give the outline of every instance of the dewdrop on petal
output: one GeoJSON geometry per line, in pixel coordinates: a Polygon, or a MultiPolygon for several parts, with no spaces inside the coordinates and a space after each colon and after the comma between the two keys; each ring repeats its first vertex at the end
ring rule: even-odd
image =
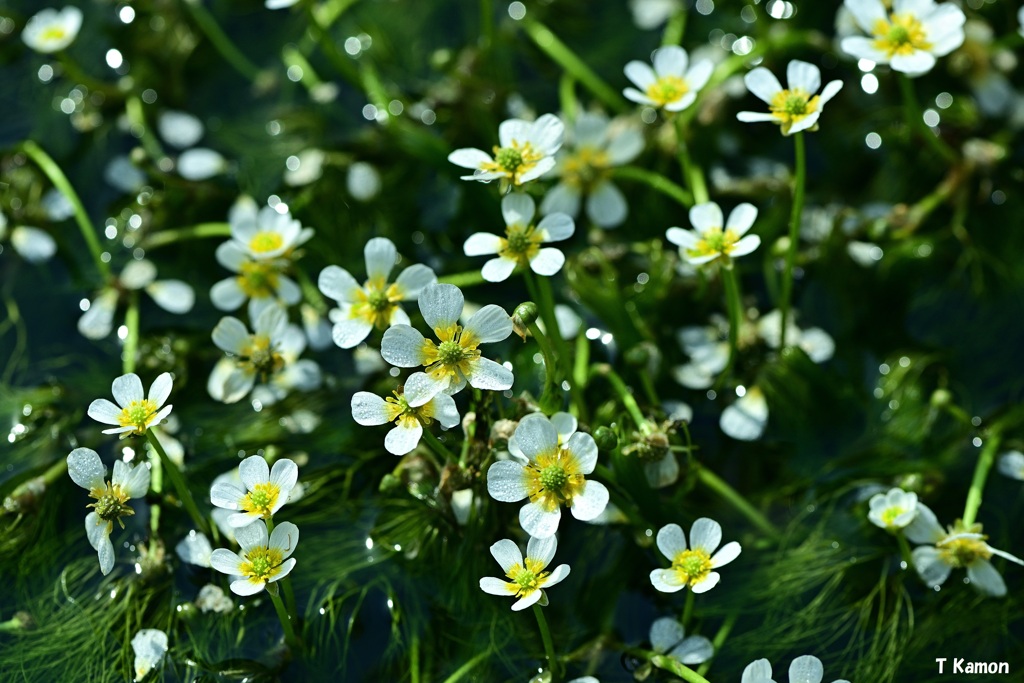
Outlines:
{"type": "Polygon", "coordinates": [[[96,399],[89,406],[88,415],[95,420],[104,424],[117,425],[113,428],[103,430],[103,434],[119,434],[120,438],[145,434],[148,428],[157,425],[169,415],[172,409],[171,405],[164,405],[170,394],[173,383],[170,373],[162,373],[155,379],[150,388],[148,396],[144,394],[142,382],[136,374],[130,373],[115,379],[112,385],[112,392],[117,405],[106,399],[96,399]]]}
{"type": "Polygon", "coordinates": [[[261,518],[253,523],[236,530],[236,539],[240,546],[238,554],[223,548],[215,549],[211,557],[211,567],[233,578],[229,588],[237,595],[248,596],[261,591],[270,583],[276,582],[288,575],[297,563],[291,556],[299,539],[299,529],[291,522],[283,522],[276,526],[272,534],[268,534],[267,527],[261,518]]]}
{"type": "Polygon", "coordinates": [[[557,539],[553,535],[543,539],[531,537],[528,543],[525,560],[518,546],[514,541],[506,539],[497,542],[491,546],[490,552],[506,574],[508,581],[489,577],[481,578],[479,583],[481,590],[492,595],[515,597],[519,599],[512,605],[512,611],[519,611],[536,604],[543,606],[549,603],[544,589],[552,587],[566,578],[570,572],[570,567],[566,564],[560,565],[551,571],[544,571],[551,562],[557,549],[557,539]]]}
{"type": "Polygon", "coordinates": [[[224,482],[216,483],[211,487],[210,496],[213,505],[230,510],[241,511],[229,518],[228,523],[235,528],[247,526],[258,520],[269,520],[289,500],[292,490],[297,485],[298,467],[292,460],[282,459],[275,462],[272,470],[262,456],[254,455],[247,458],[239,465],[238,470],[243,488],[224,482]]]}
{"type": "MultiPolygon", "coordinates": [[[[817,657],[807,655],[796,658],[791,664],[788,673],[788,683],[821,683],[824,676],[824,669],[822,663],[817,657]]],[[[775,683],[770,662],[766,659],[760,659],[748,665],[742,673],[741,683],[775,683]]],[[[850,683],[842,679],[833,681],[833,683],[850,683]]]]}
{"type": "Polygon", "coordinates": [[[650,575],[651,582],[657,590],[669,593],[676,592],[688,587],[695,593],[704,593],[715,587],[720,582],[720,575],[714,570],[735,560],[741,552],[740,543],[733,541],[719,548],[722,538],[721,526],[715,521],[708,518],[699,518],[693,524],[690,531],[690,543],[688,548],[685,534],[679,524],[669,524],[659,530],[656,539],[657,545],[662,554],[671,561],[671,568],[653,570],[650,575]]]}

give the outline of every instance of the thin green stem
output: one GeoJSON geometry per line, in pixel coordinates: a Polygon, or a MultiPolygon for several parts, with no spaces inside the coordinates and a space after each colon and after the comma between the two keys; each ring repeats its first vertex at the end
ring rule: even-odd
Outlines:
{"type": "Polygon", "coordinates": [[[125,106],[126,115],[130,124],[139,129],[141,143],[147,154],[154,162],[166,156],[157,139],[149,128],[145,116],[141,99],[135,95],[130,95],[126,101],[125,106]]]}
{"type": "Polygon", "coordinates": [[[410,667],[411,683],[420,683],[419,648],[419,635],[413,634],[411,638],[409,658],[410,658],[410,667]]]}
{"type": "Polygon", "coordinates": [[[259,76],[261,70],[255,64],[246,57],[221,28],[213,16],[202,3],[183,0],[184,5],[193,18],[195,22],[221,55],[235,70],[249,81],[255,83],[259,76]]]}
{"type": "Polygon", "coordinates": [[[632,418],[641,434],[645,436],[653,433],[654,429],[641,410],[629,388],[618,374],[609,365],[602,365],[593,367],[591,373],[603,375],[612,386],[623,405],[632,418]]]}
{"type": "Polygon", "coordinates": [[[134,373],[138,352],[139,330],[139,298],[138,291],[132,290],[129,294],[129,301],[125,317],[125,324],[127,332],[122,353],[123,369],[123,374],[134,373]]]}
{"type": "Polygon", "coordinates": [[[539,605],[534,604],[533,609],[541,635],[550,671],[552,675],[551,683],[558,683],[560,676],[560,663],[556,656],[552,638],[547,621],[542,609],[539,605]]]}
{"type": "Polygon", "coordinates": [[[489,48],[494,45],[495,31],[494,13],[493,0],[480,0],[480,8],[481,34],[483,46],[489,48]]]}
{"type": "Polygon", "coordinates": [[[669,672],[677,676],[690,683],[709,683],[708,680],[676,659],[647,650],[636,648],[626,648],[627,653],[646,660],[656,667],[669,672]]]}
{"type": "Polygon", "coordinates": [[[975,522],[982,500],[983,491],[988,475],[1001,442],[1001,433],[994,432],[989,434],[980,454],[975,469],[966,501],[962,520],[965,527],[969,527],[975,522]]]}
{"type": "Polygon", "coordinates": [[[906,563],[906,567],[909,568],[913,565],[911,548],[910,547],[907,539],[901,530],[895,533],[900,548],[902,561],[906,563]]]}
{"type": "Polygon", "coordinates": [[[103,259],[103,253],[96,230],[87,213],[81,200],[64,173],[52,158],[39,146],[30,139],[22,143],[21,148],[40,168],[53,184],[68,200],[72,204],[76,221],[95,263],[98,270],[105,279],[109,279],[111,275],[109,264],[103,259]]]}
{"type": "Polygon", "coordinates": [[[663,32],[661,46],[676,46],[681,44],[685,31],[687,16],[687,9],[684,5],[670,17],[663,32]]]}
{"type": "Polygon", "coordinates": [[[210,222],[179,228],[164,230],[148,235],[143,244],[146,251],[172,244],[181,241],[218,237],[231,237],[231,224],[224,222],[210,222]]]}
{"type": "Polygon", "coordinates": [[[687,590],[681,622],[684,630],[689,630],[695,599],[693,590],[687,590]]]}
{"type": "Polygon", "coordinates": [[[556,357],[544,333],[536,322],[528,324],[529,330],[541,350],[545,365],[545,378],[544,389],[539,402],[542,410],[546,415],[550,415],[557,411],[562,404],[556,357]]]}
{"type": "MultiPolygon", "coordinates": [[[[423,436],[429,448],[447,463],[454,463],[459,461],[446,446],[428,429],[423,429],[423,436]]],[[[439,462],[435,461],[434,463],[440,473],[443,468],[439,462]]]]}
{"type": "Polygon", "coordinates": [[[335,16],[327,16],[323,10],[330,6],[327,4],[317,7],[310,3],[307,7],[307,15],[310,34],[314,37],[323,53],[331,63],[335,70],[353,84],[359,85],[359,75],[356,67],[351,60],[338,49],[338,44],[331,36],[329,32],[330,26],[343,11],[353,4],[355,0],[333,3],[341,8],[335,16]]]}
{"type": "Polygon", "coordinates": [[[561,110],[569,120],[575,120],[577,116],[578,106],[578,101],[575,92],[576,79],[569,72],[564,72],[561,77],[559,83],[559,99],[561,110]]]}
{"type": "Polygon", "coordinates": [[[486,282],[482,275],[482,270],[469,271],[443,276],[438,279],[438,283],[445,284],[452,284],[462,288],[473,286],[486,282]]]}
{"type": "Polygon", "coordinates": [[[447,678],[442,683],[458,683],[476,667],[491,655],[491,650],[487,650],[476,655],[460,667],[447,678]]]}
{"type": "Polygon", "coordinates": [[[786,344],[785,333],[788,322],[793,283],[793,274],[799,243],[799,232],[804,200],[806,177],[805,149],[803,132],[798,132],[793,135],[795,148],[795,179],[789,229],[789,242],[786,257],[786,264],[783,276],[781,300],[779,304],[781,321],[780,330],[779,349],[784,348],[786,344]]]}
{"type": "Polygon", "coordinates": [[[283,628],[286,642],[289,646],[298,647],[299,642],[295,634],[291,618],[282,601],[276,585],[268,583],[267,592],[274,604],[275,610],[283,628]]]}
{"type": "Polygon", "coordinates": [[[202,516],[180,471],[173,461],[168,457],[158,438],[155,427],[149,427],[146,432],[147,439],[159,456],[165,473],[170,479],[186,511],[199,529],[205,533],[209,532],[207,520],[202,516]]]}
{"type": "MultiPolygon", "coordinates": [[[[149,456],[150,468],[150,486],[152,491],[160,498],[163,492],[163,468],[159,456],[152,451],[149,456]]],[[[161,507],[158,503],[150,506],[150,522],[151,536],[156,537],[159,529],[161,507]]]]}
{"type": "Polygon", "coordinates": [[[734,266],[730,264],[722,269],[722,279],[725,291],[729,323],[729,357],[725,375],[734,368],[738,350],[738,341],[742,318],[742,302],[739,279],[734,266]]]}
{"type": "Polygon", "coordinates": [[[899,79],[904,105],[904,112],[907,124],[912,131],[916,131],[925,142],[948,163],[953,164],[958,163],[958,155],[953,149],[934,133],[924,120],[922,111],[916,95],[912,81],[908,76],[901,74],[899,79]]]}
{"type": "Polygon", "coordinates": [[[705,203],[709,201],[709,194],[703,172],[699,165],[694,164],[690,156],[687,141],[687,119],[677,115],[676,120],[678,155],[684,179],[692,194],[695,203],[705,203]]]}
{"type": "Polygon", "coordinates": [[[772,537],[777,537],[779,533],[775,526],[759,511],[750,504],[745,498],[707,467],[700,467],[698,471],[698,478],[701,482],[727,502],[731,504],[734,508],[760,529],[772,537]]]}
{"type": "Polygon", "coordinates": [[[627,101],[592,70],[569,48],[545,26],[527,15],[522,22],[525,31],[538,47],[575,78],[585,87],[612,109],[618,112],[626,112],[629,108],[627,101]]]}
{"type": "Polygon", "coordinates": [[[671,198],[686,208],[691,207],[694,203],[693,195],[687,190],[661,175],[643,168],[631,166],[620,166],[612,169],[612,177],[639,182],[671,198]]]}
{"type": "Polygon", "coordinates": [[[291,269],[299,283],[300,287],[307,302],[321,315],[326,315],[330,308],[319,289],[311,280],[305,269],[296,267],[291,269]]]}
{"type": "MultiPolygon", "coordinates": [[[[712,640],[713,650],[716,653],[720,651],[737,620],[738,614],[734,612],[727,617],[712,640]]],[[[704,676],[711,666],[712,661],[706,661],[696,670],[699,675],[704,676]]]]}

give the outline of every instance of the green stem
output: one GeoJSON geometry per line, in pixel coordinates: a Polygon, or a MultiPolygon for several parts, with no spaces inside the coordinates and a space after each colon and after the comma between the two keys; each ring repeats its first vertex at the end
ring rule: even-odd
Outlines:
{"type": "Polygon", "coordinates": [[[541,635],[549,667],[549,670],[552,675],[551,683],[558,683],[560,675],[560,664],[556,656],[552,638],[547,622],[542,609],[539,605],[534,604],[533,609],[541,635]]]}
{"type": "Polygon", "coordinates": [[[948,163],[953,164],[958,163],[958,155],[953,149],[934,133],[924,120],[922,111],[914,90],[911,78],[901,73],[899,80],[904,104],[904,111],[907,124],[912,131],[916,131],[925,142],[948,163]]]}
{"type": "MultiPolygon", "coordinates": [[[[447,463],[454,463],[459,461],[446,446],[428,429],[423,429],[423,436],[429,448],[447,463]]],[[[444,468],[436,460],[434,463],[439,472],[444,468]]]]}
{"type": "Polygon", "coordinates": [[[292,623],[291,618],[282,601],[277,588],[274,584],[268,584],[267,591],[274,605],[275,610],[284,630],[286,643],[290,646],[297,647],[298,643],[292,623]]]}
{"type": "Polygon", "coordinates": [[[309,29],[324,54],[338,73],[355,85],[359,85],[359,76],[355,66],[350,59],[339,50],[337,44],[331,36],[329,32],[330,27],[339,15],[355,1],[344,1],[335,5],[340,5],[340,10],[336,16],[328,16],[322,11],[327,5],[316,7],[311,2],[307,7],[307,13],[309,29]]]}
{"type": "MultiPolygon", "coordinates": [[[[150,453],[149,459],[150,465],[150,482],[151,490],[160,498],[163,492],[163,470],[160,458],[154,453],[150,453]]],[[[156,537],[158,533],[160,520],[160,514],[161,508],[159,504],[154,504],[150,506],[150,522],[151,536],[156,537]]]]}
{"type": "Polygon", "coordinates": [[[480,8],[481,34],[483,47],[491,48],[494,44],[495,31],[494,26],[494,13],[493,0],[480,0],[480,8]]]}
{"type": "Polygon", "coordinates": [[[486,282],[482,276],[482,270],[476,270],[452,274],[438,278],[438,283],[445,284],[452,284],[462,288],[477,285],[486,282]]]}
{"type": "Polygon", "coordinates": [[[545,365],[545,386],[539,402],[542,410],[546,415],[550,415],[557,411],[562,405],[556,357],[544,333],[536,322],[528,324],[529,331],[537,342],[543,356],[545,365]]]}
{"type": "Polygon", "coordinates": [[[612,177],[639,182],[671,198],[686,208],[691,207],[694,203],[693,195],[687,190],[661,175],[650,170],[632,166],[620,166],[612,169],[612,177]]]}
{"type": "MultiPolygon", "coordinates": [[[[734,612],[728,616],[712,640],[713,650],[716,653],[720,651],[722,646],[728,637],[737,619],[738,614],[734,612]]],[[[706,661],[696,670],[699,675],[704,676],[711,666],[711,661],[706,661]]]]}
{"type": "Polygon", "coordinates": [[[597,97],[612,109],[618,112],[626,112],[629,108],[627,101],[614,89],[607,84],[545,26],[528,15],[522,22],[525,31],[537,46],[597,97]]]}
{"type": "Polygon", "coordinates": [[[689,630],[695,599],[693,590],[687,590],[681,622],[684,630],[689,630]]]}
{"type": "Polygon", "coordinates": [[[908,541],[902,531],[897,531],[895,534],[897,538],[901,553],[902,560],[905,562],[908,569],[913,566],[912,553],[908,541]]]}
{"type": "Polygon", "coordinates": [[[260,75],[260,69],[243,54],[220,27],[211,13],[204,7],[202,3],[183,0],[183,3],[200,29],[213,44],[215,48],[231,66],[249,81],[254,83],[260,75]]]}
{"type": "Polygon", "coordinates": [[[687,185],[692,193],[695,204],[705,203],[709,201],[709,195],[702,169],[691,161],[686,138],[687,133],[686,128],[687,120],[682,117],[676,116],[677,132],[677,142],[680,165],[687,185]]]}
{"type": "Polygon", "coordinates": [[[739,493],[706,467],[700,467],[698,471],[698,477],[700,481],[732,506],[756,526],[772,537],[776,537],[780,534],[773,524],[759,511],[755,508],[739,493]]]}
{"type": "Polygon", "coordinates": [[[681,44],[685,31],[687,16],[687,10],[685,5],[671,16],[667,23],[662,36],[661,46],[676,46],[681,44]]]}
{"type": "Polygon", "coordinates": [[[619,375],[609,365],[603,365],[592,368],[592,374],[601,374],[609,381],[623,405],[632,418],[641,434],[645,436],[652,434],[654,430],[638,405],[632,393],[619,375]]]}
{"type": "Polygon", "coordinates": [[[218,237],[231,237],[231,225],[224,222],[209,222],[186,227],[164,230],[148,235],[143,245],[146,251],[165,246],[181,241],[196,239],[218,237]]]}
{"type": "Polygon", "coordinates": [[[722,276],[726,297],[729,322],[729,361],[723,376],[734,368],[738,350],[738,342],[742,318],[742,301],[739,280],[734,265],[730,264],[722,269],[722,276]]]}
{"type": "Polygon", "coordinates": [[[410,667],[411,683],[420,683],[419,651],[419,637],[414,633],[411,638],[410,653],[410,667]]]}
{"type": "Polygon", "coordinates": [[[305,269],[296,267],[291,270],[295,275],[299,283],[300,287],[307,302],[322,316],[327,314],[330,308],[318,288],[310,279],[305,269]]]}
{"type": "Polygon", "coordinates": [[[164,470],[170,479],[187,512],[196,526],[205,533],[209,533],[208,523],[199,511],[189,489],[186,484],[179,469],[167,455],[159,440],[155,427],[149,427],[146,432],[147,439],[159,456],[164,470]]]}
{"type": "Polygon", "coordinates": [[[126,115],[131,125],[139,128],[141,143],[150,159],[155,162],[166,156],[158,141],[147,125],[141,99],[137,96],[131,94],[125,104],[126,115]]]}
{"type": "Polygon", "coordinates": [[[966,502],[962,520],[965,527],[969,527],[975,522],[978,510],[982,502],[982,494],[988,475],[1001,442],[1001,433],[995,432],[990,434],[980,454],[972,479],[966,502]]]}
{"type": "Polygon", "coordinates": [[[139,299],[138,292],[134,290],[129,293],[129,302],[125,317],[125,322],[127,333],[122,354],[123,368],[123,375],[135,372],[139,335],[139,299]]]}
{"type": "Polygon", "coordinates": [[[460,667],[447,678],[442,683],[457,683],[461,680],[483,661],[491,655],[491,651],[487,650],[478,654],[460,667]]]}
{"type": "Polygon", "coordinates": [[[53,184],[72,204],[76,221],[97,267],[102,276],[108,280],[111,276],[109,264],[102,258],[103,254],[96,231],[79,197],[63,172],[53,159],[40,147],[34,141],[27,140],[22,143],[21,148],[40,168],[53,184]]]}
{"type": "Polygon", "coordinates": [[[690,683],[709,683],[709,681],[702,676],[679,661],[670,657],[646,650],[634,648],[627,648],[627,653],[639,657],[648,661],[654,666],[669,672],[677,676],[690,683]]]}
{"type": "Polygon", "coordinates": [[[578,108],[578,103],[575,92],[576,79],[570,73],[566,72],[562,74],[559,83],[559,99],[561,110],[569,120],[576,120],[578,108]]]}
{"type": "Polygon", "coordinates": [[[786,348],[785,332],[788,322],[793,283],[793,274],[799,243],[799,231],[804,199],[806,175],[805,149],[803,132],[798,132],[794,134],[795,156],[795,179],[789,229],[789,243],[786,255],[786,264],[783,278],[781,300],[779,306],[781,317],[779,348],[786,348]]]}

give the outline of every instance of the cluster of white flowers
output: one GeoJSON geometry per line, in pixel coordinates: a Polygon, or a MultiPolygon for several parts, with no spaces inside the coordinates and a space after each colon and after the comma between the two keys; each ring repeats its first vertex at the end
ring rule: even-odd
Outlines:
{"type": "MultiPolygon", "coordinates": [[[[824,668],[819,658],[809,655],[804,655],[793,660],[788,671],[788,683],[821,683],[824,677],[824,668]]],[[[775,683],[770,662],[766,659],[760,659],[748,665],[742,673],[741,683],[775,683]]],[[[838,679],[832,683],[849,683],[849,681],[838,679]]]]}

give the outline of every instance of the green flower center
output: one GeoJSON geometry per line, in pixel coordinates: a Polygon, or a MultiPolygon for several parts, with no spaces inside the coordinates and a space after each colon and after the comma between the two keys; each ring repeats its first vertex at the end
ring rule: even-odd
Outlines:
{"type": "Polygon", "coordinates": [[[248,297],[265,298],[275,294],[278,284],[278,271],[272,264],[261,262],[243,262],[241,266],[241,272],[238,278],[238,285],[248,297]]]}
{"type": "Polygon", "coordinates": [[[465,359],[466,353],[462,346],[456,341],[442,341],[437,348],[437,356],[439,361],[444,365],[450,366],[457,365],[465,359]]]}
{"type": "Polygon", "coordinates": [[[507,147],[496,150],[495,159],[496,163],[508,172],[515,172],[524,162],[522,154],[519,150],[511,147],[507,147]]]}
{"type": "Polygon", "coordinates": [[[697,549],[681,551],[673,561],[672,568],[677,574],[681,582],[692,586],[704,579],[711,571],[712,567],[709,554],[703,550],[697,549]]]}
{"type": "Polygon", "coordinates": [[[647,96],[658,106],[663,106],[678,100],[688,93],[690,89],[684,79],[678,76],[665,76],[660,78],[646,89],[647,96]]]}
{"type": "Polygon", "coordinates": [[[968,566],[979,559],[989,559],[992,555],[982,540],[977,539],[963,538],[939,546],[940,556],[946,564],[956,568],[963,568],[968,566]]]}
{"type": "Polygon", "coordinates": [[[240,569],[242,575],[255,582],[266,581],[278,573],[283,560],[282,552],[275,548],[253,548],[246,555],[246,561],[241,564],[240,569]]]}
{"type": "Polygon", "coordinates": [[[786,99],[784,105],[784,111],[792,116],[802,116],[806,114],[808,101],[806,96],[801,94],[790,94],[786,99]]]}
{"type": "Polygon", "coordinates": [[[517,564],[510,568],[506,575],[510,578],[514,585],[517,589],[515,593],[516,597],[523,597],[532,593],[541,588],[544,579],[548,576],[548,572],[544,572],[540,561],[532,558],[526,558],[524,562],[525,566],[517,564]]]}
{"type": "Polygon", "coordinates": [[[241,508],[246,512],[254,512],[259,513],[265,519],[270,518],[272,514],[272,509],[276,503],[280,494],[280,488],[274,483],[266,482],[268,483],[258,483],[245,497],[241,503],[241,508]]]}
{"type": "Polygon", "coordinates": [[[252,252],[259,254],[268,253],[279,249],[283,244],[283,237],[279,234],[275,232],[258,232],[250,241],[249,247],[252,252]]]}
{"type": "Polygon", "coordinates": [[[556,493],[560,493],[567,483],[569,478],[564,468],[559,465],[550,465],[542,470],[540,474],[540,482],[544,489],[556,493]]]}
{"type": "Polygon", "coordinates": [[[147,399],[143,399],[130,402],[129,405],[123,408],[118,418],[120,426],[125,427],[135,427],[135,433],[141,433],[145,431],[151,418],[155,415],[158,409],[155,403],[147,399]]]}
{"type": "Polygon", "coordinates": [[[134,511],[127,503],[129,496],[119,485],[108,482],[103,488],[90,490],[90,496],[96,499],[96,502],[87,506],[94,508],[99,518],[109,523],[116,519],[123,529],[124,524],[120,517],[134,515],[134,511]]]}

